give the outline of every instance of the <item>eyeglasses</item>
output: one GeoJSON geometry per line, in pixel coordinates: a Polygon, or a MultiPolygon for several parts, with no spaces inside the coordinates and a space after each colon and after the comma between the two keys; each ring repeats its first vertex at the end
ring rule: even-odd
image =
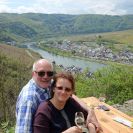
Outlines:
{"type": "Polygon", "coordinates": [[[57,89],[60,90],[65,90],[65,92],[71,92],[73,90],[70,88],[65,87],[67,88],[65,88],[61,86],[56,86],[57,89]],[[65,89],[63,89],[63,88],[64,88],[65,89]]]}
{"type": "Polygon", "coordinates": [[[48,72],[40,71],[41,72],[34,71],[39,75],[37,76],[41,77],[45,76],[46,73],[48,77],[50,77],[54,75],[54,72],[52,71],[46,71],[48,72]]]}

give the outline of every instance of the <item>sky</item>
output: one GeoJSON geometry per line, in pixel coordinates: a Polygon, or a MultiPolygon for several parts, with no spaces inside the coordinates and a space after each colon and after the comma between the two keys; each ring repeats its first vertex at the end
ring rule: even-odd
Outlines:
{"type": "Polygon", "coordinates": [[[30,12],[35,13],[39,13],[54,14],[52,13],[61,14],[101,14],[114,15],[118,15],[133,14],[133,0],[0,0],[0,13],[28,13],[30,12]]]}

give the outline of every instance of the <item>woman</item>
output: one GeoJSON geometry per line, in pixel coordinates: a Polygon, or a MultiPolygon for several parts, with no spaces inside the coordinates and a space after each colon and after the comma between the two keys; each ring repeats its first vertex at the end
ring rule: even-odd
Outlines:
{"type": "MultiPolygon", "coordinates": [[[[75,122],[74,121],[76,112],[83,112],[86,119],[87,115],[87,112],[78,104],[71,98],[71,95],[74,93],[75,89],[75,82],[73,77],[70,73],[62,72],[57,74],[56,74],[53,80],[52,89],[52,97],[49,101],[41,103],[36,113],[33,126],[34,126],[34,133],[76,133],[82,133],[82,129],[79,127],[75,126],[75,122]]],[[[88,125],[88,126],[90,130],[90,133],[95,133],[95,129],[93,125],[91,124],[88,125]]]]}

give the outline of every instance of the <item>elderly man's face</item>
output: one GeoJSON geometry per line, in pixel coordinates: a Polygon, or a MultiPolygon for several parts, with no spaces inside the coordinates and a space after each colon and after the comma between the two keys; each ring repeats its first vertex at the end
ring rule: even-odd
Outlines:
{"type": "Polygon", "coordinates": [[[44,88],[46,88],[50,85],[52,77],[53,77],[53,69],[50,63],[46,62],[40,62],[42,63],[37,63],[36,68],[36,69],[33,73],[33,77],[39,87],[44,88]]]}

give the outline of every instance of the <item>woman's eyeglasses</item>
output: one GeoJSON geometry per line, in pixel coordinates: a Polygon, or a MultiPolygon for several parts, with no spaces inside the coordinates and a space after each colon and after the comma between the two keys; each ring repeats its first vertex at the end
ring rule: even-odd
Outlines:
{"type": "Polygon", "coordinates": [[[41,72],[34,71],[39,75],[37,76],[41,77],[45,76],[46,73],[48,77],[50,77],[54,75],[54,72],[52,71],[46,71],[48,72],[40,71],[41,72]]]}
{"type": "Polygon", "coordinates": [[[73,90],[70,88],[65,87],[67,88],[65,88],[61,86],[57,86],[55,87],[59,90],[64,90],[67,92],[71,92],[73,90]],[[64,88],[65,89],[63,89],[63,88],[64,88]]]}

